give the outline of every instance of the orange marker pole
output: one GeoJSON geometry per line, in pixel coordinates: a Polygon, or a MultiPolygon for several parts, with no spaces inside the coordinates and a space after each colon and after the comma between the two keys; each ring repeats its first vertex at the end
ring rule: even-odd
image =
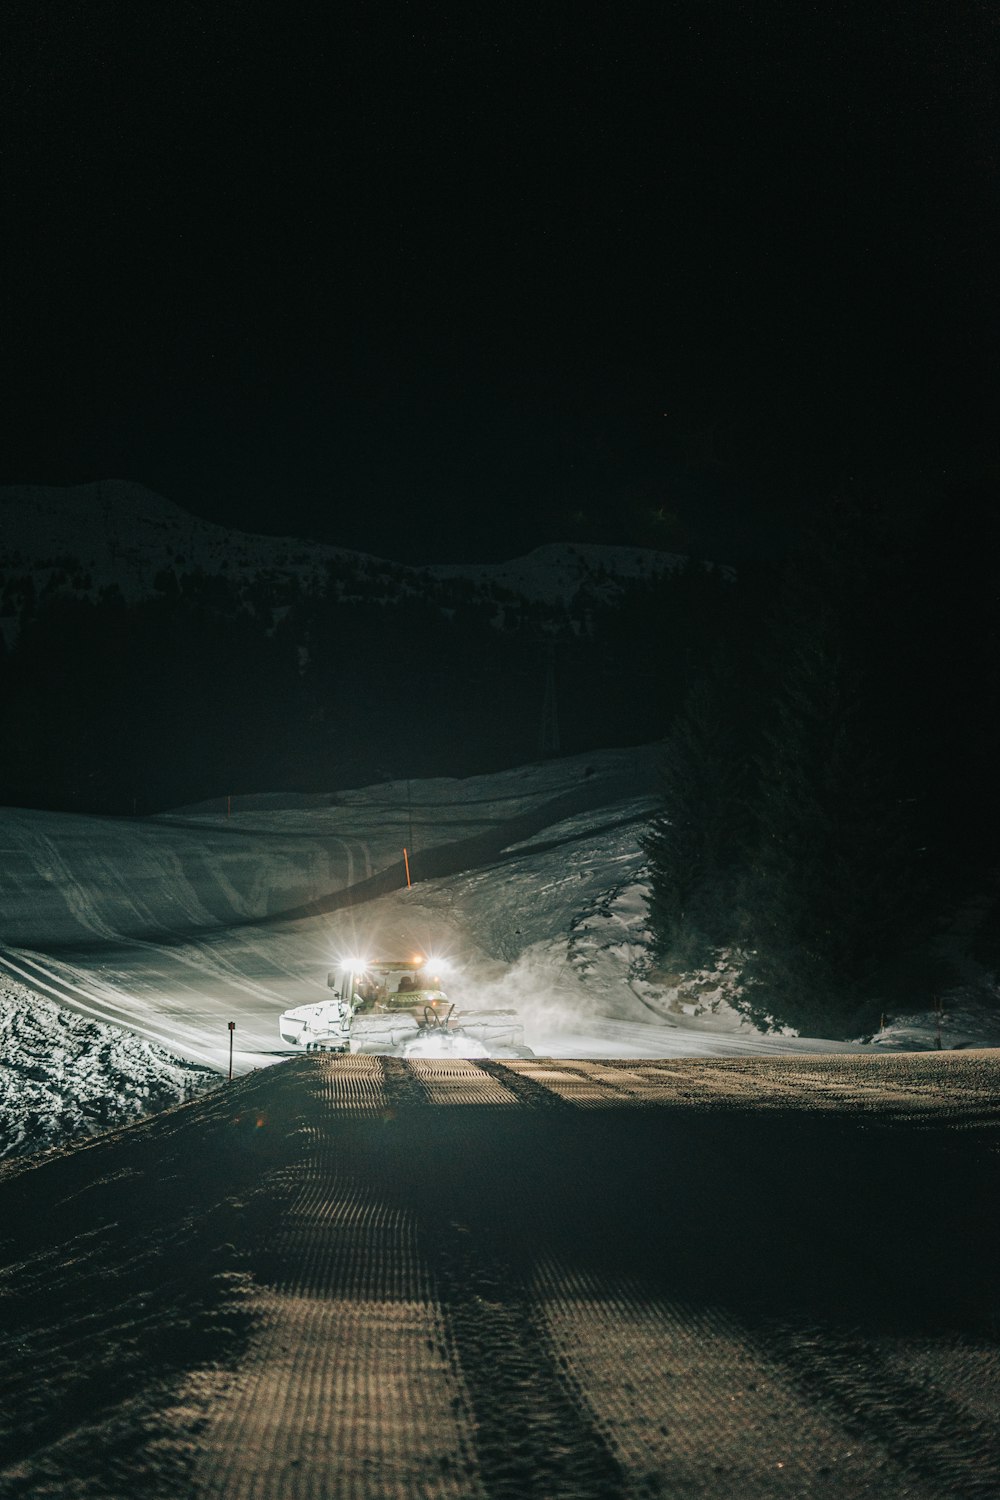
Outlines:
{"type": "Polygon", "coordinates": [[[403,850],[407,889],[411,889],[412,887],[408,854],[406,847],[404,846],[403,850]]]}

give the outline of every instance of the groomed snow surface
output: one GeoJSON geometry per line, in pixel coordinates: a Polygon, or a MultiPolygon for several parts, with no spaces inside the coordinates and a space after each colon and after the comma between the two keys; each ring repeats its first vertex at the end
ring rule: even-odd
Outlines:
{"type": "Polygon", "coordinates": [[[995,1203],[998,1191],[998,1061],[994,1053],[610,1061],[306,1056],[252,1073],[189,1104],[76,1148],[0,1165],[0,1494],[7,1500],[605,1500],[994,1500],[1000,1491],[995,1203]]]}
{"type": "MultiPolygon", "coordinates": [[[[326,971],[348,952],[393,958],[419,949],[451,960],[448,994],[461,1009],[512,1006],[523,1016],[527,1045],[539,1056],[587,1058],[716,1057],[934,1048],[937,1044],[934,1018],[908,1017],[866,1045],[758,1032],[737,1017],[726,997],[734,978],[724,966],[669,989],[650,981],[641,834],[654,804],[656,752],[654,748],[603,752],[462,780],[395,781],[327,797],[254,796],[148,819],[113,819],[7,809],[0,811],[0,1154],[28,1152],[109,1127],[193,1096],[228,1069],[229,1021],[236,1023],[234,1064],[237,1075],[289,1056],[278,1037],[277,1016],[291,1006],[326,998],[326,971]],[[414,887],[405,889],[403,846],[410,848],[414,887]]],[[[949,1009],[942,1034],[943,1047],[996,1045],[997,1024],[949,1009]]]]}

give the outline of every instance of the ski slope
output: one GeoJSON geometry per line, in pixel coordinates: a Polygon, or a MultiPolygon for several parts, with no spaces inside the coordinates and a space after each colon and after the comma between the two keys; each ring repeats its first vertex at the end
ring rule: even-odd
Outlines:
{"type": "Polygon", "coordinates": [[[461,1007],[514,1006],[525,1019],[526,1043],[539,1055],[586,1058],[766,1055],[861,1050],[823,1040],[758,1033],[729,1013],[688,1016],[654,1012],[634,978],[647,955],[639,838],[654,802],[655,749],[604,751],[473,778],[386,783],[325,798],[263,796],[146,819],[115,819],[8,809],[0,811],[0,975],[17,1005],[33,992],[72,1013],[125,1029],[188,1062],[224,1071],[229,1063],[229,1021],[235,1022],[233,1068],[239,1074],[286,1057],[276,1024],[283,1009],[326,998],[326,973],[345,953],[398,954],[417,948],[452,960],[449,994],[461,1007]],[[409,847],[414,886],[405,888],[403,846],[409,847]]]}
{"type": "MultiPolygon", "coordinates": [[[[481,778],[389,784],[343,794],[335,806],[307,806],[304,799],[258,798],[227,812],[204,809],[140,821],[9,810],[0,813],[1,895],[0,967],[10,978],[84,1015],[123,1026],[189,1060],[221,1068],[228,1062],[228,1021],[236,1021],[236,1069],[242,1071],[280,1058],[276,1021],[282,1009],[326,996],[325,975],[345,945],[355,949],[362,936],[387,948],[419,942],[431,950],[440,936],[432,914],[413,922],[412,892],[405,892],[402,850],[410,842],[413,872],[464,867],[500,857],[508,836],[528,836],[565,811],[587,807],[597,826],[614,811],[622,789],[649,779],[647,753],[605,753],[598,766],[572,760],[481,778]]],[[[463,957],[472,977],[488,954],[472,937],[463,957]]]]}

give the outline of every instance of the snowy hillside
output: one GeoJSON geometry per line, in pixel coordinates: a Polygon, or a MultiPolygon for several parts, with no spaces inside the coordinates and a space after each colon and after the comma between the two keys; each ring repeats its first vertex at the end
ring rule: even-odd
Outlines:
{"type": "Polygon", "coordinates": [[[44,995],[12,980],[5,971],[0,976],[0,1157],[61,1145],[65,1140],[92,1136],[186,1101],[218,1085],[220,1074],[174,1057],[169,1052],[123,1028],[94,1020],[61,1007],[44,995]]]}
{"type": "MultiPolygon", "coordinates": [[[[144,819],[95,818],[12,809],[0,811],[0,948],[2,1064],[0,1135],[8,1144],[41,1145],[186,1095],[204,1084],[198,1069],[225,1070],[232,1019],[237,1073],[282,1060],[277,1018],[289,1006],[326,998],[326,971],[347,952],[436,951],[452,961],[449,994],[461,1007],[512,1006],[524,1017],[527,1044],[539,1055],[586,1058],[813,1053],[862,1049],[816,1039],[758,1034],[726,1002],[725,974],[698,976],[687,993],[664,989],[650,972],[640,837],[652,804],[656,756],[649,748],[552,761],[484,777],[387,783],[326,798],[264,797],[144,819]],[[405,889],[402,845],[412,852],[414,889],[405,889]]],[[[919,1017],[878,1039],[879,1047],[933,1047],[934,1025],[919,1017]]],[[[944,1046],[988,1044],[998,1038],[953,1014],[945,1022],[944,1046]]]]}
{"type": "Polygon", "coordinates": [[[114,480],[69,487],[19,486],[0,488],[0,533],[3,537],[4,565],[13,571],[65,571],[70,559],[95,588],[117,582],[128,599],[141,597],[152,590],[155,575],[165,568],[200,569],[208,573],[274,570],[304,577],[318,573],[328,561],[362,556],[334,547],[288,538],[276,538],[235,531],[198,518],[140,484],[114,480]]]}
{"type": "Polygon", "coordinates": [[[544,749],[578,754],[609,743],[649,743],[664,733],[672,708],[711,651],[719,617],[734,590],[722,570],[682,566],[674,555],[626,547],[549,545],[513,562],[418,567],[295,538],[254,535],[210,525],[138,485],[111,482],[61,489],[27,486],[0,491],[0,630],[9,649],[4,702],[21,728],[0,768],[0,800],[19,806],[112,814],[157,812],[221,793],[291,788],[319,794],[388,777],[466,776],[521,764],[544,749]],[[384,705],[419,699],[420,733],[401,734],[384,705]],[[636,641],[662,640],[667,659],[654,673],[648,652],[637,661],[636,641]]]}
{"type": "Polygon", "coordinates": [[[678,555],[637,547],[574,543],[559,543],[538,547],[525,557],[494,564],[451,564],[430,566],[426,571],[440,580],[468,578],[482,585],[507,590],[529,600],[569,604],[584,586],[598,597],[624,579],[649,579],[682,566],[685,559],[678,555]]]}
{"type": "MultiPolygon", "coordinates": [[[[1,583],[29,575],[40,593],[48,586],[93,597],[100,588],[116,583],[129,602],[148,596],[165,573],[196,572],[223,577],[234,586],[262,579],[272,584],[284,578],[305,587],[334,580],[348,598],[355,580],[369,590],[381,580],[386,591],[420,593],[431,585],[466,580],[478,595],[504,590],[533,602],[570,604],[584,586],[603,598],[619,579],[649,579],[680,566],[683,560],[675,555],[637,547],[560,544],[540,547],[525,557],[497,564],[447,564],[417,567],[326,544],[292,537],[273,537],[231,529],[200,519],[140,484],[113,480],[69,487],[23,485],[0,488],[1,583]]],[[[11,604],[8,600],[6,630],[11,633],[11,604]]]]}

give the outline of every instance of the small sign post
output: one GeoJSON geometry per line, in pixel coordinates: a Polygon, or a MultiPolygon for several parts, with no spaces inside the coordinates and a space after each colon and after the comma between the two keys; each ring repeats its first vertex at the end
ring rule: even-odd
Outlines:
{"type": "Polygon", "coordinates": [[[229,1081],[232,1081],[233,1071],[233,1045],[235,1026],[235,1021],[228,1021],[229,1041],[229,1071],[228,1075],[229,1081]]]}

